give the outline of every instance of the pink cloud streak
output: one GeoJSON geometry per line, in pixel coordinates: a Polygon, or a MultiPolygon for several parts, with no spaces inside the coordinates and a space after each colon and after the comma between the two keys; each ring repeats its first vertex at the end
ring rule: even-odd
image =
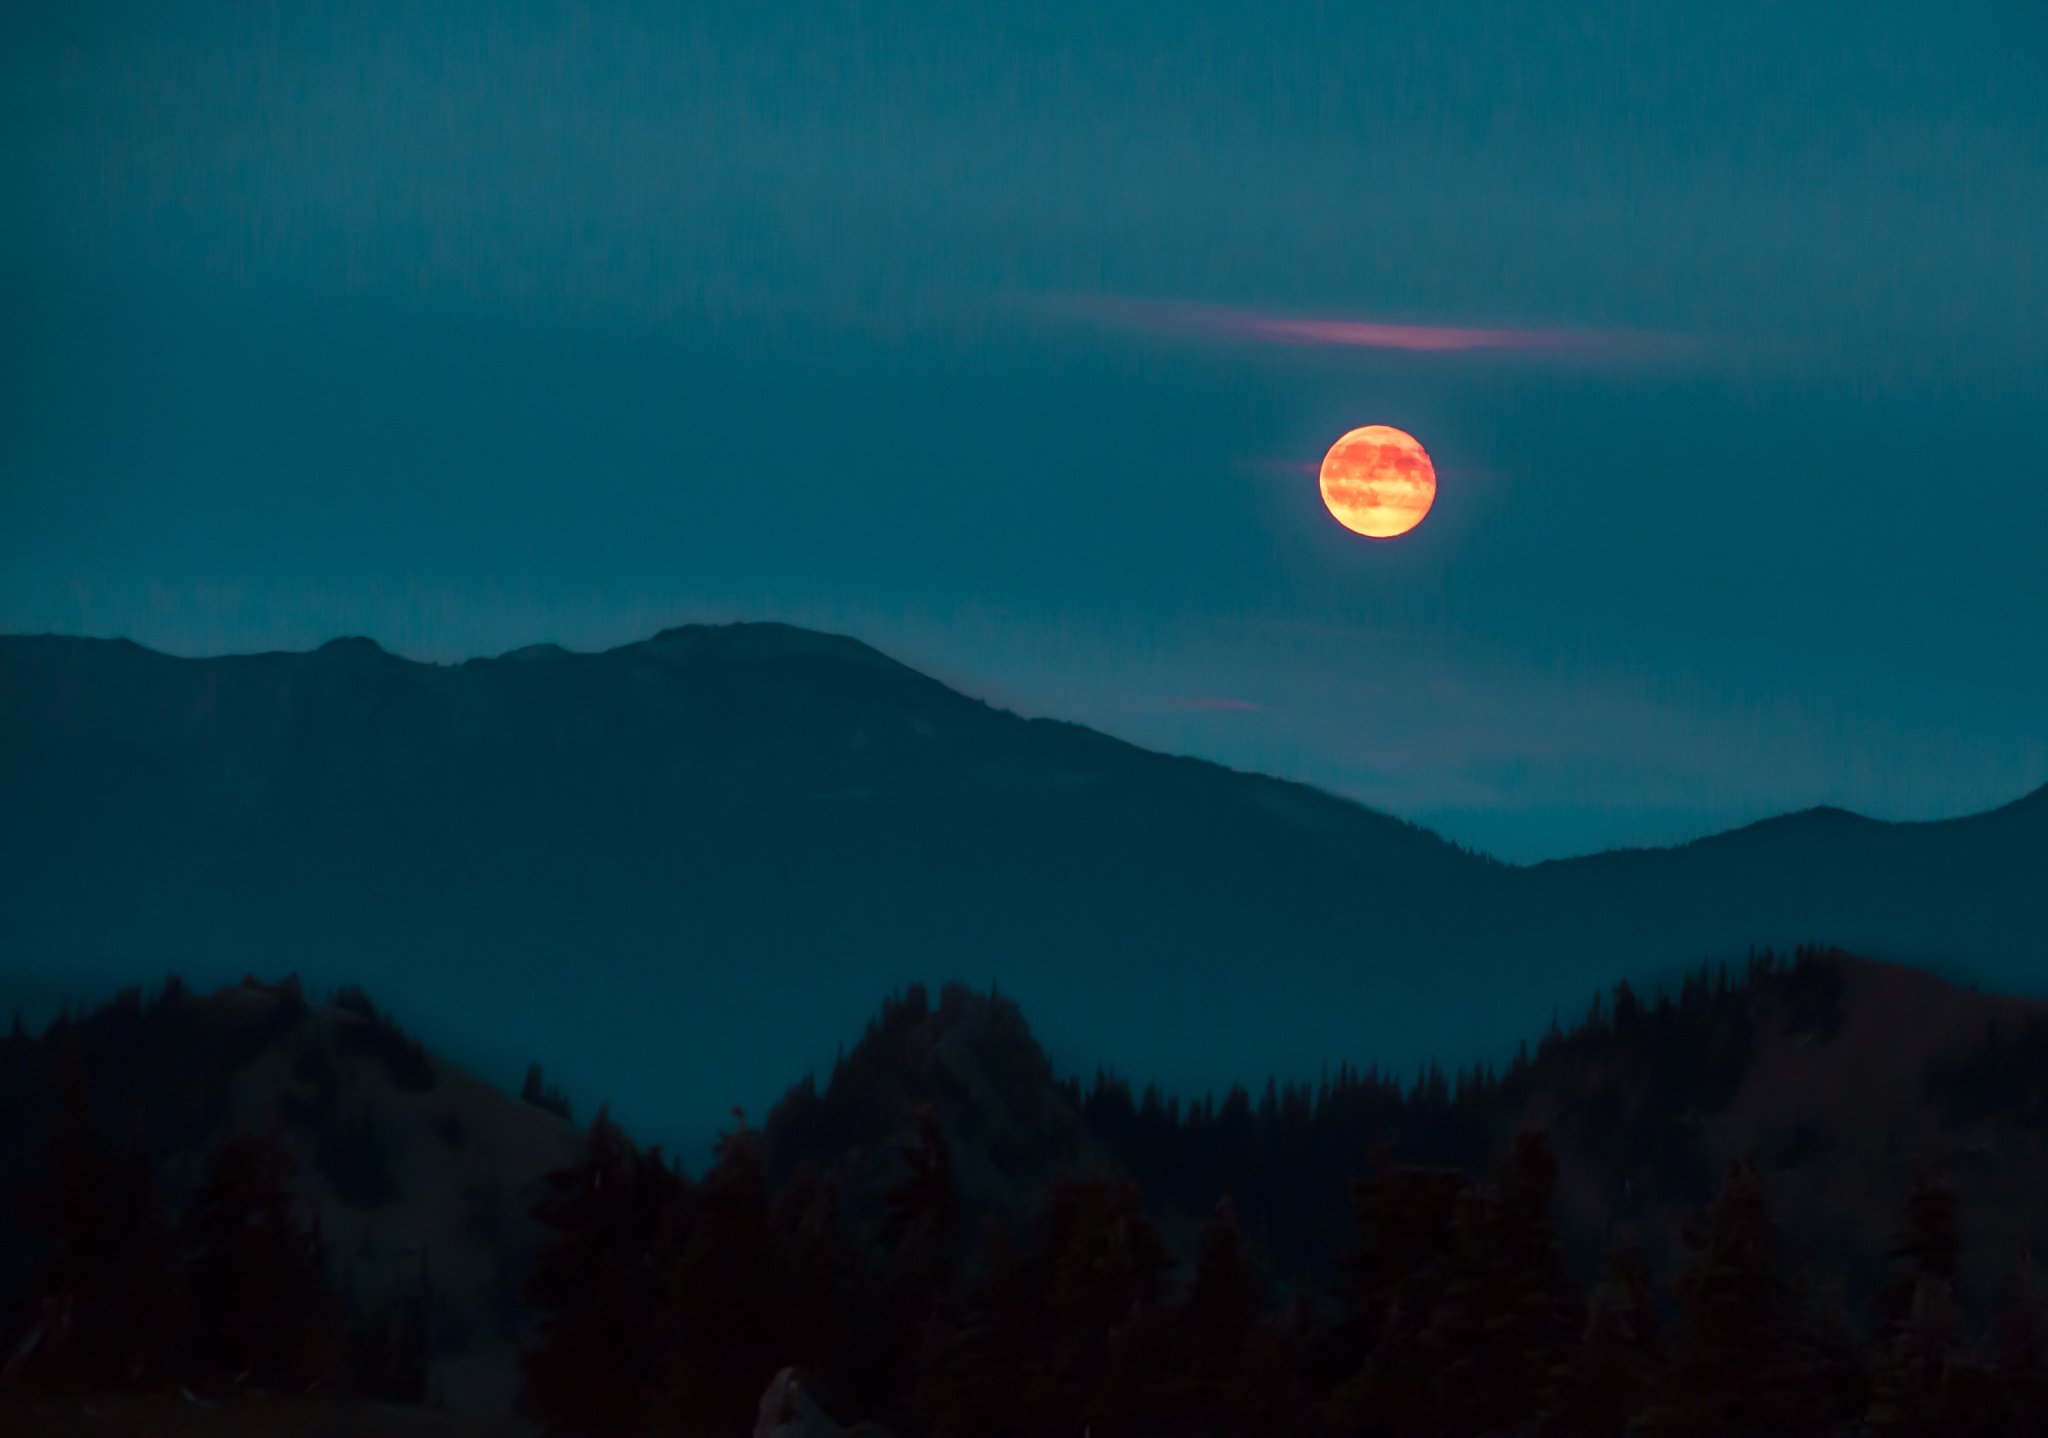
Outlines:
{"type": "Polygon", "coordinates": [[[1490,328],[1428,325],[1344,318],[1294,315],[1239,307],[1079,296],[1061,303],[1076,312],[1129,327],[1168,333],[1207,334],[1297,346],[1363,348],[1423,353],[1483,351],[1609,354],[1669,349],[1676,343],[1671,337],[1603,330],[1490,328]]]}

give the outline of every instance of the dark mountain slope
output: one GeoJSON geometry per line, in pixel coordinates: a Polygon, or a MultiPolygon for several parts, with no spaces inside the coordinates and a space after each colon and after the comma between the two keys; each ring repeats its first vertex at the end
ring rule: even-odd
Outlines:
{"type": "Polygon", "coordinates": [[[24,1287],[37,1241],[25,1223],[24,1187],[47,1176],[47,1142],[66,1084],[82,1079],[100,1145],[139,1145],[173,1214],[200,1178],[209,1149],[237,1127],[263,1131],[276,1122],[298,1166],[296,1192],[318,1215],[330,1262],[356,1319],[387,1312],[415,1295],[424,1303],[429,1333],[429,1392],[466,1414],[507,1415],[513,1400],[512,1352],[526,1325],[518,1291],[539,1234],[529,1215],[545,1174],[569,1161],[581,1147],[577,1130],[561,1117],[485,1084],[431,1055],[355,992],[330,1003],[308,1002],[294,981],[278,987],[245,984],[200,997],[177,985],[147,999],[132,991],[80,1018],[63,1020],[41,1035],[0,1037],[0,1332],[10,1347],[26,1328],[35,1295],[24,1287]]]}
{"type": "Polygon", "coordinates": [[[1286,1275],[1321,1283],[1351,1228],[1348,1186],[1386,1160],[1486,1173],[1523,1129],[1544,1127],[1560,1159],[1559,1218],[1586,1275],[1617,1238],[1635,1236],[1667,1274],[1680,1262],[1679,1229],[1711,1197],[1730,1159],[1757,1159],[1800,1269],[1842,1289],[1857,1312],[1878,1280],[1916,1163],[1932,1165],[1956,1190],[1965,1249],[1965,1296],[1985,1301],[2019,1247],[2048,1245],[2048,1006],[1970,992],[1908,968],[1811,950],[1792,964],[1765,959],[1733,974],[1697,973],[1671,995],[1603,1003],[1597,1016],[1550,1035],[1504,1072],[1402,1079],[1345,1070],[1318,1084],[1235,1090],[1187,1101],[1100,1075],[1089,1085],[1055,1076],[1012,1003],[953,988],[932,1006],[921,992],[891,1003],[822,1088],[800,1084],[772,1114],[763,1133],[774,1168],[785,1177],[806,1167],[838,1173],[852,1216],[872,1215],[927,1104],[940,1116],[968,1208],[1018,1222],[1062,1171],[1126,1170],[1138,1178],[1159,1218],[1184,1242],[1221,1197],[1232,1197],[1247,1231],[1286,1275]]]}
{"type": "Polygon", "coordinates": [[[1414,827],[1305,788],[1141,750],[1080,728],[994,711],[849,640],[772,625],[684,628],[598,655],[538,646],[456,666],[416,665],[355,639],[300,653],[184,661],[114,640],[0,639],[0,981],[34,1002],[56,974],[85,996],[174,967],[205,983],[294,967],[316,985],[362,979],[459,1060],[509,1082],[532,1053],[555,1055],[572,1094],[611,1099],[642,1132],[701,1143],[734,1102],[756,1104],[854,1030],[873,995],[914,981],[997,980],[1031,1012],[1056,1059],[1077,1066],[1109,1057],[1186,1090],[1266,1071],[1301,1074],[1362,1054],[1393,1065],[1494,1054],[1618,971],[1650,977],[1755,943],[1866,938],[1871,952],[1930,959],[2019,988],[2033,987],[2047,927],[2048,815],[2039,803],[1946,826],[1877,826],[1810,816],[1677,850],[1515,870],[1466,853],[1414,827]]]}
{"type": "Polygon", "coordinates": [[[1701,957],[1723,952],[1732,928],[1743,927],[1753,943],[1787,946],[1810,938],[1913,963],[2016,992],[2039,993],[2048,975],[2048,788],[1990,812],[1938,822],[1885,823],[1828,807],[1775,818],[1675,848],[1617,852],[1535,866],[1526,871],[1538,923],[1577,926],[1595,942],[1653,931],[1668,946],[1688,946],[1701,957]]]}
{"type": "Polygon", "coordinates": [[[808,1080],[795,1086],[770,1113],[762,1135],[773,1178],[786,1183],[807,1167],[836,1174],[847,1211],[857,1221],[873,1220],[881,1213],[883,1192],[902,1170],[901,1146],[916,1135],[922,1111],[934,1112],[951,1146],[953,1180],[967,1209],[1017,1224],[1028,1220],[1040,1195],[1063,1169],[1098,1171],[1111,1165],[1113,1156],[1087,1132],[1078,1084],[1058,1078],[1015,1003],[950,984],[933,1004],[922,986],[886,1003],[856,1046],[836,1063],[824,1085],[808,1080]]]}

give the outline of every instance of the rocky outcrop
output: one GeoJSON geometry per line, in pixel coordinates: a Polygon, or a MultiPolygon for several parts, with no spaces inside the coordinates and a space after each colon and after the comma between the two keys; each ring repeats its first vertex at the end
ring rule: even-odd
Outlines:
{"type": "Polygon", "coordinates": [[[786,1367],[777,1374],[763,1396],[753,1438],[889,1438],[887,1431],[874,1424],[862,1423],[847,1427],[834,1418],[810,1387],[809,1380],[796,1369],[786,1367]]]}

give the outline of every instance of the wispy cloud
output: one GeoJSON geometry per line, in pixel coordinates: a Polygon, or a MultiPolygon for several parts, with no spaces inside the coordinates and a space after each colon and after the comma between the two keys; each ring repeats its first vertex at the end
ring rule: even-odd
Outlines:
{"type": "Polygon", "coordinates": [[[1485,351],[1595,356],[1646,355],[1685,349],[1686,342],[1671,335],[1609,330],[1557,328],[1500,328],[1420,324],[1379,319],[1297,314],[1251,308],[1106,297],[1069,296],[1050,302],[1060,311],[1114,326],[1159,333],[1217,337],[1292,346],[1360,348],[1421,353],[1485,351]]]}

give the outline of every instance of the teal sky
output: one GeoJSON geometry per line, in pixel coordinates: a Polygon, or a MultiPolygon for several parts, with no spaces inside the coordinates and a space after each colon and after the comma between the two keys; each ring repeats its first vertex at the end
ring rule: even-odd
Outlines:
{"type": "Polygon", "coordinates": [[[2037,3],[1546,4],[740,5],[107,4],[28,2],[0,22],[0,629],[122,634],[180,654],[300,646],[356,631],[412,656],[453,659],[545,639],[596,648],[692,619],[774,617],[849,631],[998,703],[1329,786],[1517,860],[1680,837],[1813,802],[1921,818],[1992,806],[2048,779],[2048,12],[2037,3]],[[1312,466],[1341,431],[1395,423],[1429,447],[1443,482],[1428,522],[1391,544],[1353,538],[1321,512],[1312,466]],[[1482,348],[1393,347],[1321,321],[1518,332],[1482,348]]]}

